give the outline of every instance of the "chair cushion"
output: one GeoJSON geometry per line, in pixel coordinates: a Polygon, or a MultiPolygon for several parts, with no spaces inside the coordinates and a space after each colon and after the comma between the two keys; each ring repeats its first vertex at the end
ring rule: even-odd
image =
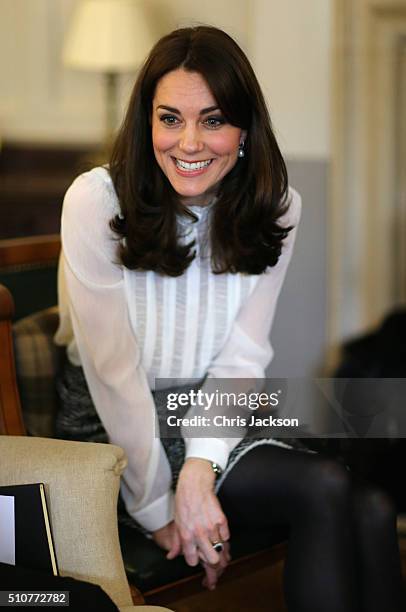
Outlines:
{"type": "Polygon", "coordinates": [[[64,354],[63,350],[55,345],[53,339],[58,323],[58,310],[55,306],[26,317],[14,324],[13,329],[16,368],[24,421],[28,433],[34,436],[45,437],[53,437],[55,429],[54,425],[57,408],[57,400],[55,382],[64,354]]]}

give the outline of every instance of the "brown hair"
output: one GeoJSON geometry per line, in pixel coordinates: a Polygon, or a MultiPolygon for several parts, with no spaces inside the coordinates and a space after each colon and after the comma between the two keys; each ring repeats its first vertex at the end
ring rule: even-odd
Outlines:
{"type": "Polygon", "coordinates": [[[245,154],[222,180],[212,212],[210,228],[210,239],[212,268],[215,273],[236,272],[260,274],[268,267],[276,264],[280,255],[283,241],[290,229],[280,227],[277,222],[287,208],[287,173],[285,164],[273,133],[267,108],[260,87],[247,57],[230,36],[215,27],[201,26],[176,30],[159,40],[150,53],[137,78],[126,115],[114,146],[110,162],[110,172],[122,212],[112,220],[111,226],[120,238],[126,238],[120,243],[119,254],[122,264],[130,269],[151,270],[170,276],[180,276],[194,259],[193,243],[179,244],[178,214],[196,218],[180,201],[178,196],[156,162],[152,145],[150,114],[157,83],[165,74],[178,68],[199,73],[204,77],[220,109],[229,123],[247,131],[245,154]]]}

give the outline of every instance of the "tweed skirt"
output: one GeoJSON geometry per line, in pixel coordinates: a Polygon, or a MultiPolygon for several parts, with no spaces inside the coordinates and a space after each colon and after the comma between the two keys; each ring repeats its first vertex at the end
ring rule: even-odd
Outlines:
{"type": "MultiPolygon", "coordinates": [[[[56,419],[56,436],[64,439],[108,443],[108,436],[94,406],[82,368],[72,365],[67,359],[63,372],[57,383],[57,389],[60,405],[56,419]]],[[[228,474],[242,456],[257,446],[265,444],[277,445],[284,448],[312,452],[301,439],[291,438],[287,439],[246,437],[231,451],[226,468],[216,482],[215,490],[218,491],[228,474]]],[[[185,447],[184,440],[180,437],[175,438],[160,438],[170,464],[172,476],[172,488],[175,490],[179,474],[185,459],[185,447]]],[[[167,390],[152,392],[156,410],[159,421],[167,416],[167,390]]],[[[126,513],[120,501],[119,508],[119,520],[146,533],[144,529],[126,513]]],[[[170,392],[174,393],[187,392],[193,389],[197,391],[201,383],[194,386],[171,388],[170,392]]],[[[187,405],[182,411],[187,412],[187,405]]],[[[177,415],[183,417],[182,412],[177,415]]]]}

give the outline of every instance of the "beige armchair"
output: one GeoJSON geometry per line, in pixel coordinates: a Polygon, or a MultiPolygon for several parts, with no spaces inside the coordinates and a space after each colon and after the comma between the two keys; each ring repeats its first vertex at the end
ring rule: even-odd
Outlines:
{"type": "MultiPolygon", "coordinates": [[[[117,502],[120,476],[126,464],[126,459],[122,449],[114,445],[85,443],[33,437],[2,435],[0,439],[0,485],[8,485],[41,482],[45,484],[55,548],[60,574],[100,585],[122,612],[138,611],[143,612],[162,612],[169,609],[148,605],[134,606],[125,572],[119,544],[117,524],[117,502]]],[[[137,601],[144,602],[140,593],[137,601]]]]}

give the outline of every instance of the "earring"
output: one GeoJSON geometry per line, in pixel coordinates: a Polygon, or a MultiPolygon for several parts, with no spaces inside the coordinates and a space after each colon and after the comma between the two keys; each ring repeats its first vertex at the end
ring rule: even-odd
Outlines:
{"type": "Polygon", "coordinates": [[[241,142],[239,145],[238,156],[239,158],[243,158],[245,155],[244,146],[244,142],[241,142]]]}

